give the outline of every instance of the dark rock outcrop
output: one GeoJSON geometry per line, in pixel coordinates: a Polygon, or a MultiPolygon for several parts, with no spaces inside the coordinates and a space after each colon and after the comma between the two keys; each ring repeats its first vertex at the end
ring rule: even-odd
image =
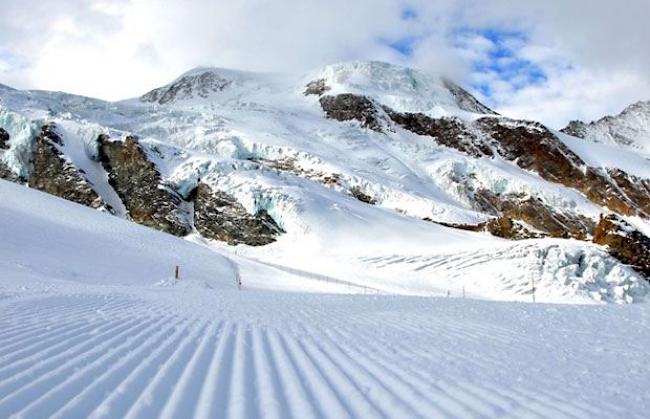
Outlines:
{"type": "MultiPolygon", "coordinates": [[[[0,160],[0,179],[3,179],[19,183],[23,183],[26,181],[21,178],[10,170],[10,168],[4,163],[0,160]]],[[[0,127],[0,150],[8,150],[10,147],[9,141],[10,139],[10,135],[4,128],[0,127]]]]}
{"type": "Polygon", "coordinates": [[[498,155],[508,160],[516,162],[519,167],[536,172],[543,178],[552,182],[563,183],[569,178],[582,175],[581,169],[586,166],[584,161],[567,147],[543,125],[537,123],[499,118],[482,118],[476,121],[477,127],[484,133],[488,135],[491,143],[498,155]]]}
{"type": "Polygon", "coordinates": [[[650,195],[642,191],[646,186],[636,178],[631,177],[621,170],[617,170],[610,172],[590,167],[543,125],[524,121],[517,121],[500,118],[482,118],[477,121],[477,125],[496,142],[495,146],[500,156],[514,162],[521,168],[535,172],[548,181],[558,183],[582,192],[589,200],[621,214],[630,215],[638,215],[646,217],[650,214],[647,210],[649,203],[650,195]]]}
{"type": "Polygon", "coordinates": [[[190,232],[190,227],[187,215],[183,210],[183,201],[179,195],[164,185],[161,176],[154,163],[150,161],[136,137],[129,136],[123,141],[111,141],[106,135],[101,135],[98,139],[99,159],[108,174],[109,183],[115,190],[127,209],[130,217],[135,222],[165,232],[178,236],[184,236],[190,232]]]}
{"type": "MultiPolygon", "coordinates": [[[[643,196],[628,195],[613,181],[605,171],[590,167],[545,127],[541,124],[522,121],[505,120],[494,118],[482,118],[477,121],[477,125],[487,134],[497,142],[496,147],[500,156],[514,162],[521,168],[535,172],[548,181],[562,184],[582,192],[588,199],[595,203],[606,207],[621,214],[648,216],[645,210],[650,195],[643,196]]],[[[628,175],[619,170],[616,175],[623,181],[628,175]]]]}
{"type": "Polygon", "coordinates": [[[439,143],[474,157],[490,157],[497,156],[513,162],[523,169],[534,172],[547,181],[561,184],[581,192],[590,200],[620,214],[650,217],[650,181],[637,178],[617,169],[608,171],[590,167],[542,124],[531,122],[492,117],[479,118],[471,127],[458,118],[432,118],[422,114],[400,113],[384,108],[391,119],[398,125],[417,134],[430,136],[439,143]]]}
{"type": "Polygon", "coordinates": [[[601,218],[595,229],[593,240],[594,243],[606,246],[611,254],[622,262],[631,266],[650,280],[650,239],[620,217],[614,214],[611,214],[601,218]]]}
{"type": "Polygon", "coordinates": [[[360,201],[371,205],[374,205],[378,202],[373,197],[365,193],[361,188],[357,186],[352,186],[354,187],[350,188],[350,192],[354,198],[355,198],[360,201]]]}
{"type": "Polygon", "coordinates": [[[360,122],[363,127],[371,129],[380,132],[382,131],[378,111],[373,102],[368,98],[364,96],[346,93],[334,96],[328,95],[320,97],[320,103],[328,118],[334,119],[340,121],[348,121],[355,120],[360,122]]]}
{"type": "Polygon", "coordinates": [[[83,176],[83,171],[77,169],[71,162],[67,161],[58,147],[63,145],[63,141],[56,131],[55,124],[49,124],[42,127],[41,133],[36,139],[32,159],[32,167],[28,182],[29,187],[93,208],[109,208],[94,190],[91,183],[83,176]]]}
{"type": "Polygon", "coordinates": [[[433,137],[438,143],[465,153],[473,157],[492,156],[493,152],[489,145],[480,139],[466,127],[463,121],[456,117],[444,118],[432,118],[421,113],[402,113],[396,112],[386,106],[384,109],[391,119],[398,125],[407,130],[417,134],[433,137]]]}
{"type": "Polygon", "coordinates": [[[197,231],[205,238],[223,241],[231,245],[244,244],[254,246],[266,245],[275,241],[275,237],[283,232],[274,220],[264,209],[253,215],[248,213],[244,207],[232,197],[220,191],[215,191],[205,183],[199,183],[196,189],[191,193],[191,197],[194,201],[194,224],[197,231]]]}
{"type": "Polygon", "coordinates": [[[0,179],[2,179],[17,183],[24,183],[27,181],[26,180],[19,176],[9,169],[9,167],[1,161],[0,162],[0,179]]]}
{"type": "Polygon", "coordinates": [[[584,122],[577,120],[571,120],[568,125],[560,130],[562,132],[569,135],[580,138],[585,138],[586,134],[586,125],[584,122]]]}
{"type": "Polygon", "coordinates": [[[321,96],[332,88],[326,85],[325,79],[319,79],[309,82],[306,86],[306,88],[303,95],[314,95],[321,96]]]}
{"type": "MultiPolygon", "coordinates": [[[[474,225],[438,222],[436,223],[444,226],[468,231],[481,232],[487,232],[497,237],[505,238],[511,240],[520,240],[534,238],[548,237],[548,235],[542,233],[534,232],[521,223],[508,217],[495,217],[485,222],[474,225]]],[[[425,221],[433,221],[429,218],[425,218],[425,221]]]]}
{"type": "Polygon", "coordinates": [[[0,127],[0,150],[5,150],[10,148],[9,139],[10,141],[10,136],[8,132],[4,129],[0,127]]]}

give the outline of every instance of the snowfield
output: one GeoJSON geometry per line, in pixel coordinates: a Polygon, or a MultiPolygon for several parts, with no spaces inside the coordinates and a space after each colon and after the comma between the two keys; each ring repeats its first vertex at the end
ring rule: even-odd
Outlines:
{"type": "MultiPolygon", "coordinates": [[[[586,239],[502,239],[479,228],[500,213],[477,205],[478,192],[520,205],[534,199],[533,213],[552,208],[551,217],[583,220],[595,223],[611,210],[557,180],[522,168],[511,157],[467,154],[387,119],[390,110],[459,119],[485,137],[474,122],[486,117],[539,130],[533,123],[511,121],[494,113],[452,82],[399,66],[376,62],[353,62],[328,66],[305,75],[263,74],[213,68],[197,68],[139,98],[110,102],[56,92],[16,90],[0,84],[0,125],[6,138],[0,145],[0,168],[16,180],[35,178],[34,144],[45,123],[59,136],[49,152],[53,162],[40,172],[64,163],[102,200],[98,211],[0,179],[0,418],[347,418],[493,418],[647,418],[650,407],[648,348],[650,344],[650,281],[591,241],[591,235],[550,235],[586,239]],[[264,213],[275,225],[271,239],[264,246],[227,245],[225,235],[207,235],[200,228],[201,205],[192,195],[200,184],[230,201],[214,206],[237,215],[222,221],[212,213],[211,226],[231,224],[250,235],[249,219],[264,213]],[[139,153],[141,189],[170,192],[167,198],[140,197],[146,204],[131,207],[106,164],[102,142],[122,142],[127,136],[139,153]],[[328,119],[317,89],[327,89],[325,94],[357,94],[373,105],[376,131],[359,121],[328,119]],[[187,223],[180,239],[130,222],[137,211],[172,202],[187,223]]],[[[595,170],[620,169],[643,180],[650,178],[648,148],[621,146],[617,141],[586,140],[555,132],[560,142],[595,170]]],[[[650,224],[640,211],[622,218],[647,235],[650,224]]],[[[622,133],[635,133],[648,125],[635,113],[631,118],[642,125],[623,124],[622,133]]],[[[532,216],[526,237],[538,237],[535,221],[532,216]]],[[[126,185],[139,182],[126,175],[126,185]]]]}
{"type": "MultiPolygon", "coordinates": [[[[482,301],[473,299],[395,295],[281,266],[269,266],[251,257],[182,240],[22,187],[0,180],[0,418],[120,418],[182,417],[221,418],[465,417],[646,418],[650,403],[647,351],[650,340],[648,304],[572,305],[482,301]],[[176,283],[171,275],[176,264],[181,265],[181,279],[176,283]],[[237,277],[244,286],[238,290],[237,277]]],[[[391,265],[410,261],[377,258],[363,263],[391,265]]],[[[415,264],[436,263],[421,257],[415,264]]]]}

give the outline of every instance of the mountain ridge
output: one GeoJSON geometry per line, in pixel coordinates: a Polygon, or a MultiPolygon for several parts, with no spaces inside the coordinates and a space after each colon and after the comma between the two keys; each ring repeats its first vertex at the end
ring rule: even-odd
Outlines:
{"type": "Polygon", "coordinates": [[[619,145],[650,154],[650,100],[640,100],[628,106],[619,113],[615,115],[607,115],[597,120],[586,123],[582,121],[576,120],[570,121],[568,125],[561,130],[564,133],[594,142],[619,145]]]}

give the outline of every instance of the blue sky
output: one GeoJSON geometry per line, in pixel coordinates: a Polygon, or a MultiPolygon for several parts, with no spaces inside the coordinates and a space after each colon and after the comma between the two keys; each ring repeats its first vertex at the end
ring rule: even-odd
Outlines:
{"type": "MultiPolygon", "coordinates": [[[[507,31],[491,28],[484,29],[466,30],[470,33],[488,40],[492,45],[482,59],[474,61],[472,67],[474,72],[493,74],[499,79],[510,84],[515,91],[531,85],[541,84],[547,81],[547,76],[542,68],[529,60],[518,55],[517,47],[524,47],[528,43],[527,35],[521,32],[507,31]]],[[[492,92],[490,83],[476,83],[471,86],[480,91],[487,97],[491,97],[492,92]]]]}
{"type": "MultiPolygon", "coordinates": [[[[449,36],[451,44],[460,49],[476,49],[474,44],[481,43],[481,48],[473,54],[473,58],[470,62],[471,71],[482,76],[480,82],[472,82],[471,74],[468,78],[467,82],[470,87],[481,94],[485,100],[494,102],[492,95],[492,81],[497,79],[510,85],[511,89],[515,91],[547,82],[548,78],[543,68],[519,54],[520,50],[528,44],[528,35],[520,31],[511,31],[494,28],[464,28],[452,30],[449,36]],[[484,77],[488,75],[493,77],[484,77]]],[[[412,57],[417,44],[423,38],[420,36],[406,36],[393,41],[383,40],[383,42],[406,60],[412,57]]],[[[407,9],[402,14],[402,19],[407,20],[417,19],[417,14],[414,10],[407,9]]]]}

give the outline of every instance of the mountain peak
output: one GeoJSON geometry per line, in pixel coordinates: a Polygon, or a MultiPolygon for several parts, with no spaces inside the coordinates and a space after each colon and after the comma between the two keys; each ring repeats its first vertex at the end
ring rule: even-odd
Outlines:
{"type": "Polygon", "coordinates": [[[561,131],[567,134],[594,142],[598,143],[613,144],[620,145],[625,147],[650,153],[650,101],[644,100],[633,103],[627,107],[617,115],[607,115],[595,121],[587,123],[577,120],[572,121],[564,128],[561,131]]]}
{"type": "Polygon", "coordinates": [[[328,94],[350,93],[372,97],[381,103],[401,112],[423,113],[433,116],[445,116],[464,112],[486,114],[495,114],[492,110],[482,104],[467,91],[447,78],[430,74],[419,70],[395,64],[377,61],[352,61],[328,65],[311,74],[311,81],[322,81],[323,85],[327,87],[328,94]]]}
{"type": "Polygon", "coordinates": [[[370,97],[400,112],[424,113],[431,116],[461,115],[468,113],[477,114],[494,114],[494,112],[480,102],[467,91],[449,79],[429,74],[419,70],[399,65],[376,61],[352,61],[328,65],[311,72],[305,78],[287,74],[259,73],[212,67],[196,67],[182,74],[170,83],[147,93],[140,98],[141,102],[163,105],[174,104],[199,104],[219,102],[243,98],[247,101],[268,101],[269,97],[277,93],[282,96],[281,100],[286,100],[297,91],[311,91],[320,95],[325,93],[334,95],[342,93],[348,93],[370,97]],[[258,95],[258,91],[266,91],[267,95],[258,95]]]}
{"type": "Polygon", "coordinates": [[[140,97],[141,102],[156,103],[163,105],[178,100],[191,99],[197,96],[204,99],[208,98],[211,93],[220,92],[232,84],[232,80],[226,78],[220,75],[217,69],[201,67],[190,70],[167,85],[153,90],[140,97]]]}

